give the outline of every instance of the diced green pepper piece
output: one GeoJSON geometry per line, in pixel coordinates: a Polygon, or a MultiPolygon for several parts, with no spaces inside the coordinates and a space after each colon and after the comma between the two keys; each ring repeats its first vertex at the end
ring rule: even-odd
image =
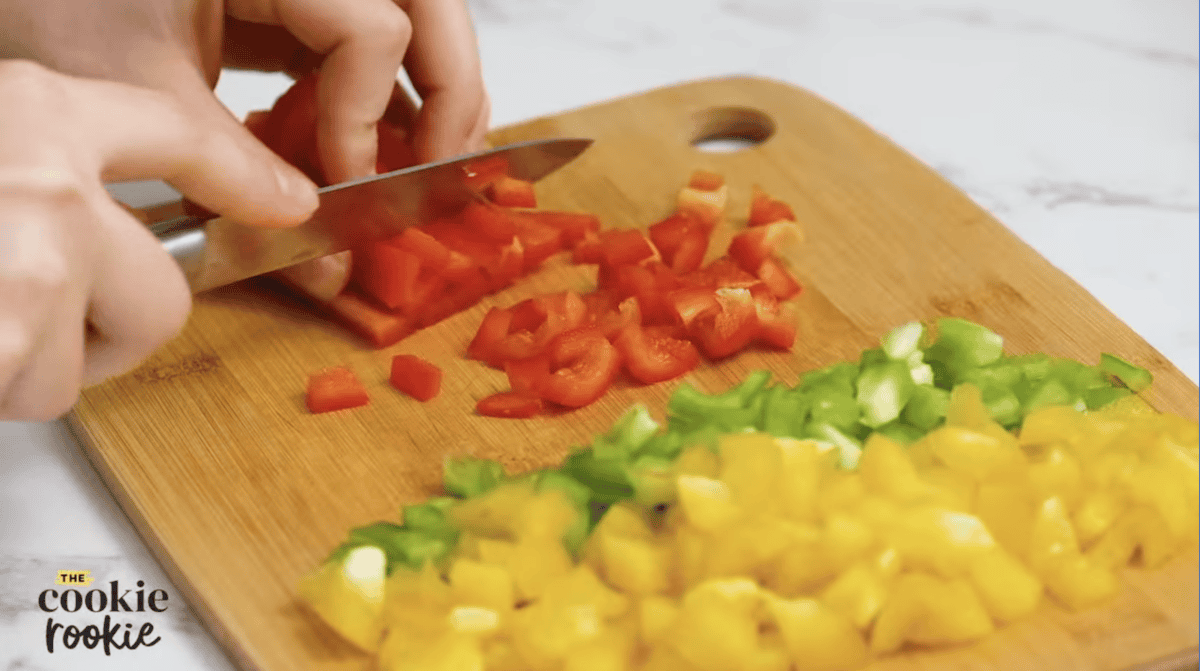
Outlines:
{"type": "Polygon", "coordinates": [[[879,427],[899,417],[905,405],[909,402],[915,386],[907,364],[902,361],[889,360],[884,363],[869,367],[860,374],[857,383],[858,394],[856,400],[861,413],[860,422],[869,427],[879,427]]]}
{"type": "Polygon", "coordinates": [[[458,458],[448,457],[444,463],[443,487],[448,494],[468,498],[478,496],[496,487],[504,478],[504,469],[499,462],[471,457],[462,457],[458,458]]]}
{"type": "Polygon", "coordinates": [[[1030,354],[1010,357],[1005,358],[1005,363],[1017,367],[1025,379],[1034,382],[1042,380],[1050,374],[1054,359],[1045,353],[1034,353],[1030,354]]]}
{"type": "Polygon", "coordinates": [[[950,379],[943,381],[939,379],[939,386],[955,383],[963,372],[995,362],[1003,356],[1003,338],[984,326],[959,318],[942,318],[937,321],[938,339],[925,353],[925,358],[934,368],[936,375],[940,367],[950,379]],[[932,365],[936,362],[941,365],[932,365]]]}
{"type": "Polygon", "coordinates": [[[769,390],[765,396],[762,422],[764,431],[776,437],[796,437],[804,423],[808,413],[808,398],[802,393],[780,385],[769,390]]]}
{"type": "Polygon", "coordinates": [[[631,454],[643,446],[661,428],[643,404],[636,404],[629,409],[613,426],[606,434],[597,437],[592,445],[598,458],[610,458],[631,454]]]}
{"type": "Polygon", "coordinates": [[[1084,400],[1086,407],[1090,410],[1095,410],[1106,406],[1133,393],[1131,390],[1119,387],[1105,387],[1086,390],[1084,393],[1084,400]]]}
{"type": "Polygon", "coordinates": [[[667,459],[673,459],[683,450],[683,432],[673,431],[669,430],[654,436],[639,450],[638,454],[644,456],[652,456],[667,459]]]}
{"type": "Polygon", "coordinates": [[[854,384],[859,372],[859,365],[849,362],[840,362],[805,374],[797,387],[805,392],[821,387],[831,388],[852,397],[854,393],[854,384]]]}
{"type": "Polygon", "coordinates": [[[859,420],[860,414],[859,405],[852,396],[833,386],[823,386],[811,390],[806,393],[809,410],[809,421],[815,424],[828,424],[844,429],[848,429],[859,420]]]}
{"type": "Polygon", "coordinates": [[[378,522],[373,524],[352,529],[347,540],[336,548],[325,561],[339,561],[354,548],[370,545],[380,548],[385,554],[387,562],[387,570],[389,574],[400,564],[416,569],[421,568],[426,561],[440,562],[449,554],[452,544],[441,538],[432,536],[422,531],[405,528],[389,522],[378,522]]]}
{"type": "Polygon", "coordinates": [[[646,507],[652,507],[662,504],[672,502],[675,498],[675,482],[672,476],[673,470],[673,461],[651,456],[643,456],[634,461],[628,468],[627,477],[632,482],[634,490],[634,499],[640,504],[646,507]]]}
{"type": "Polygon", "coordinates": [[[933,429],[943,422],[947,413],[950,396],[950,392],[937,387],[927,386],[917,386],[903,412],[902,417],[905,422],[922,430],[929,431],[933,429]]]}
{"type": "Polygon", "coordinates": [[[1139,392],[1144,390],[1152,384],[1153,376],[1147,369],[1135,365],[1111,354],[1101,353],[1098,369],[1117,378],[1127,387],[1134,392],[1139,392]]]}
{"type": "Polygon", "coordinates": [[[810,425],[809,430],[813,437],[827,441],[833,444],[838,451],[840,467],[847,470],[852,470],[857,468],[862,449],[859,443],[829,424],[810,425]]]}
{"type": "Polygon", "coordinates": [[[902,445],[909,445],[921,439],[927,432],[900,420],[897,420],[884,425],[874,431],[885,436],[902,445]]]}
{"type": "Polygon", "coordinates": [[[627,461],[622,459],[598,459],[591,450],[580,450],[569,455],[564,461],[560,469],[561,472],[573,478],[591,490],[590,501],[608,504],[623,500],[632,496],[634,490],[626,475],[627,461]]]}
{"type": "Polygon", "coordinates": [[[404,528],[424,532],[435,537],[454,539],[457,535],[458,531],[445,516],[445,511],[458,500],[451,497],[437,497],[420,504],[405,506],[402,511],[404,528]]]}
{"type": "Polygon", "coordinates": [[[859,361],[859,372],[867,369],[884,363],[890,360],[884,350],[880,348],[876,348],[863,351],[859,361]]]}
{"type": "Polygon", "coordinates": [[[1076,398],[1072,393],[1059,379],[1052,377],[1032,389],[1030,395],[1024,401],[1024,409],[1026,413],[1041,407],[1062,405],[1069,406],[1074,405],[1076,398]]]}
{"type": "Polygon", "coordinates": [[[668,411],[672,419],[703,419],[711,417],[715,414],[720,414],[741,409],[743,405],[742,399],[734,394],[707,395],[694,388],[691,384],[685,383],[678,386],[668,401],[668,411]]]}
{"type": "Polygon", "coordinates": [[[881,340],[881,348],[889,358],[896,360],[907,360],[915,353],[919,353],[920,342],[925,332],[925,326],[920,321],[913,321],[900,326],[888,332],[881,340]]]}
{"type": "Polygon", "coordinates": [[[1021,402],[1010,388],[994,384],[981,387],[981,399],[993,420],[1000,424],[1004,427],[1010,429],[1020,424],[1023,419],[1021,402]]]}

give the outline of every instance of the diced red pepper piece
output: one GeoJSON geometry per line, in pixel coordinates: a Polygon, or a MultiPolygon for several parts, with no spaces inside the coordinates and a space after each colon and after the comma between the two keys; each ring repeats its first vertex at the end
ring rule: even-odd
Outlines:
{"type": "Polygon", "coordinates": [[[513,359],[504,362],[504,369],[509,381],[510,388],[515,392],[538,395],[550,373],[550,364],[549,357],[545,355],[539,355],[525,359],[513,359]]]}
{"type": "MultiPolygon", "coordinates": [[[[423,226],[423,230],[453,251],[464,255],[476,264],[486,267],[494,263],[500,255],[500,245],[511,243],[511,237],[498,243],[492,240],[482,238],[481,235],[462,223],[452,220],[438,220],[423,226]]],[[[452,254],[450,264],[454,261],[452,254]]]]}
{"type": "Polygon", "coordinates": [[[639,303],[637,297],[628,297],[617,306],[609,309],[595,320],[595,327],[611,340],[624,327],[630,325],[640,325],[642,321],[639,303]]]}
{"type": "Polygon", "coordinates": [[[710,225],[714,225],[720,220],[724,213],[727,199],[727,188],[722,187],[712,191],[698,189],[690,187],[684,187],[679,193],[676,207],[677,211],[694,217],[710,225]]]}
{"type": "Polygon", "coordinates": [[[324,174],[314,175],[316,152],[316,125],[318,114],[316,97],[318,77],[316,70],[298,80],[274,102],[266,125],[267,129],[262,141],[282,158],[309,174],[310,178],[322,180],[324,174]]]}
{"type": "Polygon", "coordinates": [[[450,260],[450,250],[438,240],[427,233],[416,227],[408,227],[403,233],[392,239],[390,243],[413,254],[419,258],[422,267],[433,272],[444,272],[450,260]]]}
{"type": "Polygon", "coordinates": [[[562,240],[563,234],[562,230],[521,213],[513,217],[516,230],[516,236],[520,241],[524,251],[524,270],[531,270],[537,267],[546,259],[561,250],[563,246],[562,240]]]}
{"type": "Polygon", "coordinates": [[[516,227],[511,214],[502,208],[494,205],[477,202],[471,202],[463,210],[461,214],[461,221],[472,231],[495,243],[502,244],[508,244],[516,234],[516,227]]]}
{"type": "Polygon", "coordinates": [[[670,268],[676,273],[681,274],[691,272],[701,267],[708,248],[709,240],[709,234],[701,230],[691,230],[684,238],[669,261],[670,268]]]}
{"type": "Polygon", "coordinates": [[[604,249],[602,241],[598,234],[588,231],[580,241],[573,246],[572,263],[577,265],[584,264],[596,264],[601,263],[604,257],[604,249]]]}
{"type": "Polygon", "coordinates": [[[780,221],[796,221],[796,218],[790,206],[783,202],[775,199],[770,196],[757,185],[753,185],[751,204],[748,221],[748,227],[762,226],[780,221]]]}
{"type": "Polygon", "coordinates": [[[369,397],[362,383],[350,369],[345,367],[333,367],[309,375],[306,394],[306,404],[311,413],[321,413],[368,405],[369,397]]]}
{"type": "Polygon", "coordinates": [[[393,387],[421,402],[426,402],[439,395],[442,376],[442,370],[435,365],[414,355],[400,354],[393,357],[389,380],[393,387]]]}
{"type": "Polygon", "coordinates": [[[797,335],[797,326],[795,316],[785,307],[774,314],[766,316],[759,314],[760,329],[756,341],[769,348],[785,350],[790,350],[794,345],[797,335]]]}
{"type": "Polygon", "coordinates": [[[743,349],[758,336],[760,329],[754,300],[749,290],[742,288],[723,288],[717,290],[714,295],[720,307],[715,310],[710,309],[697,315],[691,323],[689,331],[692,339],[709,359],[715,360],[727,357],[743,349]]]}
{"type": "Polygon", "coordinates": [[[376,348],[384,348],[396,343],[411,334],[414,329],[413,323],[406,317],[383,311],[375,307],[358,295],[349,291],[344,291],[325,305],[344,325],[367,340],[376,348]]]}
{"type": "Polygon", "coordinates": [[[469,358],[485,362],[490,364],[496,360],[494,349],[496,344],[508,334],[513,318],[513,312],[508,309],[491,307],[485,315],[474,337],[468,346],[466,354],[469,358]]]}
{"type": "Polygon", "coordinates": [[[630,229],[631,230],[608,231],[601,234],[602,256],[603,262],[612,267],[637,263],[654,256],[656,251],[648,239],[640,230],[630,229]]]}
{"type": "Polygon", "coordinates": [[[472,272],[446,284],[439,293],[435,294],[427,301],[413,311],[413,318],[420,327],[426,327],[472,306],[490,292],[489,280],[477,266],[472,272]]]}
{"type": "Polygon", "coordinates": [[[500,176],[487,187],[486,194],[491,201],[500,207],[531,208],[536,208],[536,197],[532,182],[505,176],[500,176]]]}
{"type": "Polygon", "coordinates": [[[770,290],[773,295],[781,300],[786,300],[795,296],[801,292],[801,286],[781,263],[773,258],[767,257],[758,268],[757,275],[770,290]]]}
{"type": "Polygon", "coordinates": [[[681,278],[681,285],[686,286],[704,286],[714,288],[747,288],[760,282],[758,278],[742,269],[733,260],[726,256],[716,259],[706,267],[681,278]]]}
{"type": "Polygon", "coordinates": [[[511,171],[507,158],[501,154],[472,161],[463,168],[466,174],[466,183],[483,193],[487,185],[506,175],[511,171]]]}
{"type": "Polygon", "coordinates": [[[695,170],[689,178],[688,187],[703,191],[715,191],[725,185],[725,178],[720,174],[704,170],[695,170]]]}
{"type": "Polygon", "coordinates": [[[540,413],[542,409],[542,399],[529,393],[510,392],[497,393],[482,399],[476,404],[476,411],[479,415],[502,418],[530,418],[540,413]]]}
{"type": "Polygon", "coordinates": [[[399,247],[383,242],[354,249],[352,269],[352,279],[363,292],[394,311],[410,298],[420,273],[420,259],[415,255],[399,247]]]}
{"type": "Polygon", "coordinates": [[[684,287],[671,292],[667,295],[667,302],[671,307],[678,323],[688,327],[699,314],[721,309],[717,300],[714,289],[706,287],[684,287]]]}
{"type": "Polygon", "coordinates": [[[522,273],[525,267],[524,252],[520,240],[514,237],[509,244],[501,248],[499,255],[495,262],[483,268],[488,276],[492,290],[498,291],[512,284],[522,273]]]}
{"type": "Polygon", "coordinates": [[[549,305],[547,301],[530,298],[513,305],[510,309],[512,313],[512,321],[509,332],[524,331],[535,331],[547,318],[549,305]]]}
{"type": "Polygon", "coordinates": [[[772,224],[749,228],[735,236],[730,243],[727,254],[731,258],[735,260],[740,267],[749,272],[756,272],[764,260],[775,254],[781,245],[798,242],[804,238],[801,227],[794,222],[777,222],[772,224]]]}
{"type": "Polygon", "coordinates": [[[631,324],[622,329],[616,336],[614,343],[621,355],[626,369],[632,377],[646,384],[651,384],[676,378],[693,369],[698,365],[700,357],[698,350],[690,341],[669,337],[661,337],[651,336],[639,325],[631,324]]]}
{"type": "Polygon", "coordinates": [[[538,339],[532,331],[526,330],[521,330],[509,333],[494,345],[492,349],[494,360],[498,363],[512,360],[527,359],[538,355],[544,350],[545,342],[538,339]]]}
{"type": "Polygon", "coordinates": [[[602,396],[615,379],[620,370],[621,360],[619,352],[598,330],[585,328],[561,334],[552,341],[547,350],[551,360],[552,371],[543,385],[541,395],[543,399],[566,407],[575,408],[590,404],[602,396]]]}
{"type": "Polygon", "coordinates": [[[541,210],[520,213],[524,218],[536,221],[541,224],[551,226],[561,231],[562,235],[562,244],[564,248],[571,249],[577,244],[584,239],[587,233],[599,234],[601,223],[597,215],[590,213],[541,210]]]}

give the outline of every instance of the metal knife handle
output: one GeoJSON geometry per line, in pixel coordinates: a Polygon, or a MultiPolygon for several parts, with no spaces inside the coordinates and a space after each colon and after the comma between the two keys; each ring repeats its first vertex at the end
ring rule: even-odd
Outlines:
{"type": "Polygon", "coordinates": [[[158,222],[149,227],[151,231],[161,243],[164,248],[179,264],[190,286],[196,289],[204,263],[207,241],[206,226],[207,220],[191,216],[181,216],[176,218],[158,222]]]}

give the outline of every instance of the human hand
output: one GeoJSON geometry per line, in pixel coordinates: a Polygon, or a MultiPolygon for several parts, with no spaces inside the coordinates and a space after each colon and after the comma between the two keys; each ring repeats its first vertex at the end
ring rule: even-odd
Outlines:
{"type": "Polygon", "coordinates": [[[130,369],[179,330],[190,308],[190,294],[178,266],[146,228],[109,197],[104,182],[162,178],[197,203],[248,224],[278,226],[296,224],[310,216],[317,203],[312,182],[254,140],[234,119],[199,119],[197,110],[166,93],[118,83],[69,77],[25,61],[0,61],[0,210],[0,420],[50,420],[64,413],[74,402],[81,386],[130,369]]]}

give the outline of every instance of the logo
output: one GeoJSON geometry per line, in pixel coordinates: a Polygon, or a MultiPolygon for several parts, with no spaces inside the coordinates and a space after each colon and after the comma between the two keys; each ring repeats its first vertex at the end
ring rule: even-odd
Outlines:
{"type": "Polygon", "coordinates": [[[58,571],[53,582],[57,587],[43,590],[38,597],[38,606],[43,612],[51,614],[46,621],[45,638],[47,652],[52,654],[63,649],[72,650],[80,646],[89,650],[101,649],[107,657],[115,650],[135,650],[142,647],[152,647],[161,641],[161,636],[154,636],[154,625],[146,621],[137,626],[131,622],[114,621],[114,616],[122,620],[125,613],[162,613],[167,610],[168,594],[164,589],[147,590],[144,581],[138,580],[135,589],[122,588],[118,580],[109,581],[106,585],[88,589],[95,580],[89,571],[71,571],[58,571]],[[97,620],[103,612],[103,621],[97,620]]]}

